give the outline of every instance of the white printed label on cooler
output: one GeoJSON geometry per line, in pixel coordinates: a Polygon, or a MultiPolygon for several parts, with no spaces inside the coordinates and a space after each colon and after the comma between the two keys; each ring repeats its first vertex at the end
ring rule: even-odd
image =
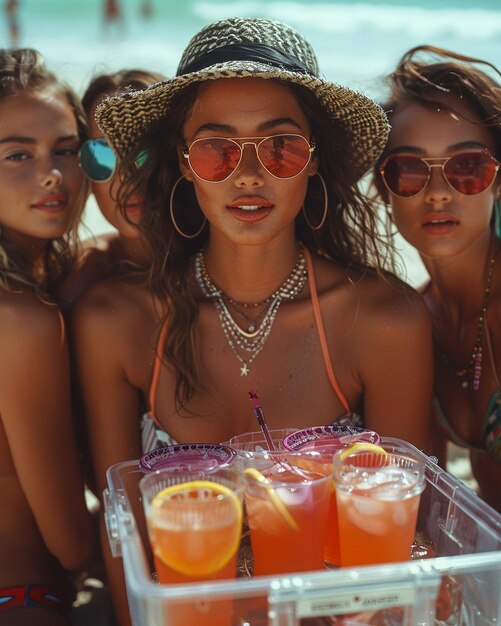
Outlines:
{"type": "Polygon", "coordinates": [[[391,589],[375,589],[342,593],[332,593],[298,600],[296,604],[296,614],[298,618],[334,615],[357,612],[376,611],[384,608],[414,605],[416,598],[416,590],[413,585],[401,586],[391,589]]]}

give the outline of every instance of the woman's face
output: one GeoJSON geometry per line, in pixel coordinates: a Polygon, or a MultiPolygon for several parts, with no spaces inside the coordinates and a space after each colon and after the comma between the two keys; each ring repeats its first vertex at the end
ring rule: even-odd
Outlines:
{"type": "MultiPolygon", "coordinates": [[[[125,208],[126,219],[118,206],[116,198],[118,190],[118,178],[114,175],[109,181],[101,182],[91,182],[91,188],[100,210],[105,218],[112,226],[116,228],[121,236],[128,238],[137,238],[139,235],[137,228],[133,225],[139,222],[141,215],[143,203],[138,197],[133,196],[127,204],[125,208]]],[[[92,107],[88,115],[89,133],[89,138],[102,138],[102,133],[97,125],[95,118],[95,110],[102,99],[101,96],[98,101],[92,107]]]]}
{"type": "MultiPolygon", "coordinates": [[[[430,180],[423,190],[413,196],[401,198],[389,192],[394,222],[403,237],[425,257],[438,258],[454,255],[466,249],[480,238],[490,237],[490,224],[494,200],[499,192],[499,176],[489,188],[475,195],[465,195],[454,189],[447,182],[440,167],[432,167],[430,180]]],[[[460,115],[438,107],[430,109],[416,102],[410,102],[399,106],[391,118],[392,129],[385,152],[386,156],[392,154],[415,155],[425,158],[447,157],[466,152],[478,152],[485,148],[495,154],[495,141],[488,129],[483,126],[463,119],[479,119],[469,105],[455,97],[444,95],[440,99],[460,115]]]]}
{"type": "Polygon", "coordinates": [[[51,90],[43,92],[26,92],[0,100],[0,216],[1,236],[20,246],[30,246],[33,239],[47,240],[63,236],[74,220],[83,179],[78,162],[78,151],[80,143],[76,118],[70,105],[60,93],[51,90]]]}
{"type": "MultiPolygon", "coordinates": [[[[240,163],[228,178],[220,182],[207,182],[199,178],[190,168],[186,159],[180,154],[180,167],[186,178],[194,184],[198,202],[210,225],[211,238],[221,237],[238,244],[251,245],[268,242],[280,236],[294,237],[294,219],[303,205],[309,177],[317,172],[317,158],[312,158],[300,174],[292,178],[279,179],[266,170],[257,158],[256,150],[253,143],[244,146],[240,163]]],[[[294,95],[286,88],[268,80],[246,78],[208,81],[201,86],[195,103],[184,125],[183,132],[186,145],[190,146],[195,140],[212,137],[257,139],[282,134],[303,135],[309,143],[311,139],[310,126],[294,95]]]]}

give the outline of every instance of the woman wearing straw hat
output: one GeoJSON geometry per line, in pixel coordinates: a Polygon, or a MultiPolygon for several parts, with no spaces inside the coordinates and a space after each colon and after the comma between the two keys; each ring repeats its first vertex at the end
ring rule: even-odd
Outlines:
{"type": "Polygon", "coordinates": [[[383,111],[365,96],[320,78],[314,52],[301,35],[281,23],[263,19],[232,18],[209,25],[194,37],[183,54],[176,77],[143,90],[107,99],[96,111],[97,123],[121,159],[121,203],[136,192],[147,199],[139,228],[151,249],[152,263],[147,279],[135,285],[113,282],[92,288],[77,305],[74,323],[78,365],[88,417],[97,483],[104,488],[106,468],[116,462],[139,457],[142,452],[172,442],[220,442],[240,432],[257,430],[247,391],[257,388],[271,428],[324,424],[343,419],[426,447],[432,374],[431,326],[419,296],[388,274],[383,274],[373,210],[356,188],[357,182],[378,158],[389,132],[383,111]]]}

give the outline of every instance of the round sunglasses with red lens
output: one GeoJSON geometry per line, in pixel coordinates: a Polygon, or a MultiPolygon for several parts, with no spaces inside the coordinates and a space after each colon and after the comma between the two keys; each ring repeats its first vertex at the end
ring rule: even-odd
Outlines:
{"type": "Polygon", "coordinates": [[[289,134],[280,134],[266,137],[243,137],[235,138],[213,137],[197,139],[183,149],[183,156],[187,159],[191,169],[197,177],[207,182],[221,182],[229,178],[237,168],[242,158],[243,150],[245,145],[254,146],[258,160],[265,169],[276,178],[283,179],[293,178],[301,173],[307,166],[315,149],[314,141],[309,142],[303,135],[289,134]]]}
{"type": "Polygon", "coordinates": [[[396,154],[388,156],[381,164],[380,171],[384,184],[391,193],[400,197],[411,197],[421,192],[427,185],[431,177],[431,171],[433,167],[440,167],[444,177],[451,188],[465,195],[476,195],[486,190],[493,184],[501,163],[492,155],[488,149],[484,150],[463,152],[447,157],[435,157],[425,158],[414,155],[396,154]]]}

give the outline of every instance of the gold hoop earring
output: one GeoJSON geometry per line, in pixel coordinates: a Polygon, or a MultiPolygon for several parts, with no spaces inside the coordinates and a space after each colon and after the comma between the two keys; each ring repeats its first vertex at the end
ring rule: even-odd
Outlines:
{"type": "Polygon", "coordinates": [[[314,176],[318,176],[322,185],[324,197],[324,208],[321,220],[315,227],[312,223],[308,217],[304,204],[302,208],[303,215],[306,222],[310,229],[316,231],[320,230],[324,224],[327,216],[328,210],[328,193],[326,185],[323,177],[318,171],[314,176]]]}
{"type": "Polygon", "coordinates": [[[200,227],[195,234],[187,234],[181,230],[178,226],[174,216],[174,212],[173,201],[175,192],[177,187],[182,180],[186,180],[184,176],[180,176],[174,184],[170,194],[169,205],[169,210],[172,223],[177,233],[184,238],[188,239],[192,239],[198,237],[202,231],[205,225],[206,221],[205,215],[200,227]]]}

